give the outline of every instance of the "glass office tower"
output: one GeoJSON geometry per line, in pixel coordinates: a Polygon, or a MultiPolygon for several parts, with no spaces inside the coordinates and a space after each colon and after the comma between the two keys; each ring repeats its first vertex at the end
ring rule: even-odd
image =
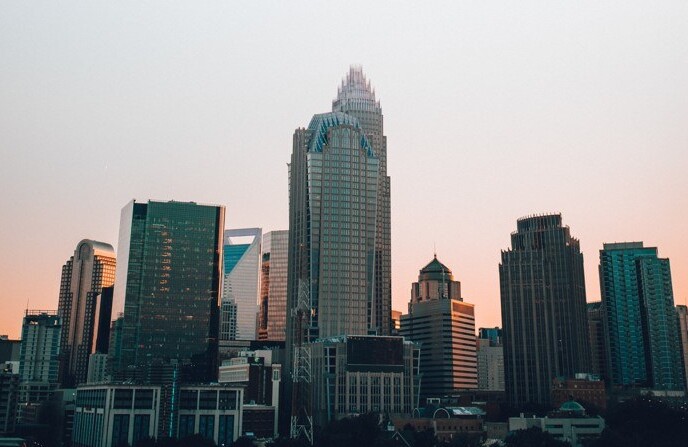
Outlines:
{"type": "Polygon", "coordinates": [[[287,280],[288,258],[288,246],[289,234],[288,230],[266,232],[263,241],[261,273],[261,285],[259,319],[259,340],[284,341],[285,339],[287,316],[287,280]]]}
{"type": "Polygon", "coordinates": [[[172,201],[139,203],[132,201],[122,209],[115,293],[115,315],[123,306],[124,312],[119,359],[117,365],[120,371],[144,369],[152,364],[171,364],[182,373],[181,379],[199,382],[216,380],[219,321],[218,308],[220,300],[221,260],[225,207],[172,201]]]}
{"type": "Polygon", "coordinates": [[[590,359],[583,264],[583,257],[579,247],[579,241],[571,236],[569,228],[563,226],[560,213],[522,218],[517,221],[517,231],[511,234],[511,249],[502,252],[499,268],[505,368],[505,384],[507,399],[512,405],[520,406],[526,403],[549,405],[552,380],[558,376],[572,377],[577,373],[590,371],[590,359]]]}
{"type": "Polygon", "coordinates": [[[69,258],[62,268],[58,313],[62,320],[62,328],[60,382],[62,387],[73,387],[78,384],[86,382],[88,368],[89,356],[95,352],[106,353],[108,349],[113,287],[115,278],[116,259],[113,247],[109,244],[91,240],[82,240],[77,246],[73,256],[69,258]]]}
{"type": "Polygon", "coordinates": [[[612,385],[621,387],[640,386],[660,389],[679,390],[684,388],[682,363],[676,311],[674,304],[669,260],[658,258],[656,247],[644,247],[642,242],[604,244],[600,254],[600,283],[605,315],[605,334],[609,344],[608,361],[612,385]]]}

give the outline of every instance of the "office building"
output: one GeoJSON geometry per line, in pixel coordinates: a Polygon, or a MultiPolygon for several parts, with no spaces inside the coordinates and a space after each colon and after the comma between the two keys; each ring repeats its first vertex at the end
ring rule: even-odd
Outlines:
{"type": "Polygon", "coordinates": [[[558,407],[567,401],[573,399],[587,406],[591,405],[598,411],[605,411],[607,406],[605,383],[595,375],[581,373],[569,378],[554,378],[552,386],[552,405],[558,407]]]}
{"type": "Polygon", "coordinates": [[[433,260],[420,270],[418,281],[412,284],[408,314],[401,316],[400,335],[420,345],[420,370],[422,377],[420,392],[421,399],[444,396],[463,389],[473,389],[477,387],[477,374],[474,306],[462,300],[460,282],[455,280],[452,272],[434,256],[433,260]]]}
{"type": "Polygon", "coordinates": [[[58,309],[58,313],[62,320],[62,328],[60,382],[63,387],[70,387],[86,381],[87,376],[89,356],[94,353],[107,353],[108,351],[112,303],[116,264],[114,249],[111,245],[93,240],[82,240],[77,245],[73,255],[67,260],[62,269],[58,309]]]}
{"type": "Polygon", "coordinates": [[[607,342],[604,331],[604,314],[603,305],[601,301],[591,302],[586,304],[588,323],[588,330],[591,354],[591,372],[606,381],[608,380],[607,363],[607,342]]]}
{"type": "Polygon", "coordinates": [[[387,174],[387,140],[384,134],[382,109],[370,83],[366,78],[360,66],[352,66],[338,90],[337,98],[333,101],[332,112],[341,112],[356,118],[379,163],[376,193],[375,244],[373,289],[374,293],[370,311],[370,325],[372,330],[379,335],[388,335],[390,328],[391,298],[391,247],[390,178],[387,174]]]}
{"type": "Polygon", "coordinates": [[[684,383],[686,387],[688,391],[688,307],[684,305],[677,305],[676,310],[678,318],[679,336],[681,344],[681,348],[684,371],[684,383]]]}
{"type": "Polygon", "coordinates": [[[36,310],[27,310],[22,324],[22,340],[20,352],[18,415],[21,423],[33,422],[33,417],[27,413],[41,403],[49,399],[51,393],[58,385],[58,376],[62,326],[61,320],[56,311],[36,310]]]}
{"type": "Polygon", "coordinates": [[[571,377],[578,372],[590,372],[590,363],[583,258],[579,245],[579,241],[571,236],[569,228],[562,225],[561,214],[549,214],[522,218],[517,221],[517,231],[511,234],[511,249],[502,251],[499,269],[505,369],[505,389],[509,403],[517,407],[530,402],[545,405],[549,404],[552,380],[559,376],[571,377]]]}
{"type": "Polygon", "coordinates": [[[605,333],[609,344],[608,361],[611,384],[616,387],[644,387],[665,390],[683,390],[685,386],[676,311],[674,303],[669,259],[658,258],[657,247],[644,247],[642,242],[604,244],[600,254],[600,284],[605,314],[605,333]]]}
{"type": "Polygon", "coordinates": [[[256,323],[258,308],[262,232],[261,228],[229,229],[224,232],[224,276],[222,298],[222,303],[233,303],[234,312],[222,312],[220,340],[254,340],[258,337],[256,323]],[[225,328],[230,328],[226,332],[225,328]]]}
{"type": "Polygon", "coordinates": [[[218,364],[219,311],[224,220],[224,207],[198,204],[194,202],[168,202],[150,201],[143,203],[132,201],[122,209],[119,240],[114,311],[124,310],[120,342],[118,348],[120,354],[115,366],[120,377],[126,377],[157,362],[174,365],[178,380],[200,382],[216,380],[218,364]]]}
{"type": "Polygon", "coordinates": [[[77,388],[74,418],[73,439],[73,447],[109,447],[126,444],[135,445],[137,441],[146,438],[168,437],[181,439],[196,434],[210,439],[217,445],[230,445],[240,436],[243,389],[239,387],[212,385],[183,385],[178,387],[175,394],[169,395],[164,392],[164,387],[145,385],[117,384],[84,385],[77,388]],[[174,409],[167,413],[162,409],[166,407],[174,409]],[[161,421],[166,418],[173,421],[161,421]]]}
{"type": "Polygon", "coordinates": [[[411,417],[406,416],[392,419],[392,423],[397,430],[404,431],[410,426],[417,434],[429,429],[440,443],[451,443],[454,438],[461,435],[475,439],[483,439],[485,434],[484,425],[484,418],[486,414],[483,410],[477,407],[451,406],[445,406],[434,402],[422,407],[414,409],[411,417]]]}
{"type": "Polygon", "coordinates": [[[489,391],[504,391],[505,387],[504,378],[504,353],[501,338],[501,328],[480,328],[477,340],[477,348],[476,353],[477,361],[478,389],[489,391]]]}
{"type": "Polygon", "coordinates": [[[308,345],[311,352],[313,379],[312,384],[313,412],[314,424],[323,425],[329,421],[353,415],[375,412],[390,416],[398,417],[409,414],[418,406],[418,387],[420,383],[419,360],[419,346],[412,342],[406,341],[401,337],[379,336],[343,336],[322,339],[308,345]]]}
{"type": "Polygon", "coordinates": [[[17,409],[17,403],[19,391],[19,374],[0,370],[0,436],[13,433],[15,429],[17,409]]]}
{"type": "Polygon", "coordinates": [[[284,341],[286,334],[287,310],[287,281],[288,259],[288,229],[266,233],[263,238],[260,290],[259,329],[258,340],[284,341]]]}

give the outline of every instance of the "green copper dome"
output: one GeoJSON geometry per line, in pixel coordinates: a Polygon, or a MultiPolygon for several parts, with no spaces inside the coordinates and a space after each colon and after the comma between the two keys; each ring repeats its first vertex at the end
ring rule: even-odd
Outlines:
{"type": "Polygon", "coordinates": [[[582,413],[586,412],[583,406],[577,402],[573,400],[570,400],[565,402],[560,406],[559,410],[562,411],[571,412],[582,413]]]}
{"type": "Polygon", "coordinates": [[[422,269],[420,271],[419,280],[428,280],[449,281],[453,281],[453,275],[451,270],[439,261],[435,255],[434,259],[429,263],[422,269]]]}

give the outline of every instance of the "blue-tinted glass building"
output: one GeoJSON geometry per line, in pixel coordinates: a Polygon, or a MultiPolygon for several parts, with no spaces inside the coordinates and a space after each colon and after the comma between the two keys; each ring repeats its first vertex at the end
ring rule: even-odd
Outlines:
{"type": "Polygon", "coordinates": [[[620,387],[631,387],[638,386],[662,389],[680,389],[684,388],[677,319],[674,303],[669,260],[658,258],[657,247],[644,247],[642,242],[604,244],[600,254],[600,283],[604,313],[604,330],[609,345],[607,357],[608,369],[612,385],[620,387]]]}

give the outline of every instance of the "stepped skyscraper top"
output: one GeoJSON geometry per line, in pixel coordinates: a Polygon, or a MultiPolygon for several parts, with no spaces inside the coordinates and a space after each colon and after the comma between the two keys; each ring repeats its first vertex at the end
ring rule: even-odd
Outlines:
{"type": "Polygon", "coordinates": [[[354,109],[375,112],[381,112],[380,102],[375,99],[375,92],[360,66],[351,66],[349,72],[343,80],[341,85],[338,89],[337,97],[333,102],[333,112],[343,111],[346,112],[347,110],[354,109]]]}

